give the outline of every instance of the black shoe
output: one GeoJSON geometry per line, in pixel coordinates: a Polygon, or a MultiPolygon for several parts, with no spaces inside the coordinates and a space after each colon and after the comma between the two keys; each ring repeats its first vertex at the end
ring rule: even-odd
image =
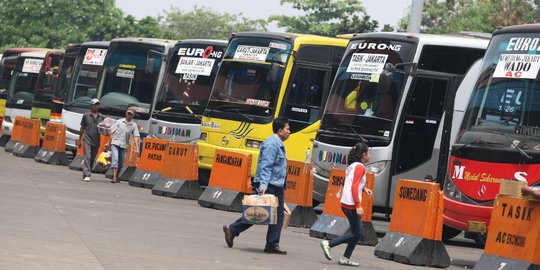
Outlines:
{"type": "Polygon", "coordinates": [[[229,227],[230,226],[225,225],[224,224],[223,229],[225,236],[225,240],[228,247],[231,248],[233,246],[233,242],[234,236],[232,232],[229,227]]]}
{"type": "Polygon", "coordinates": [[[281,250],[279,246],[275,246],[277,247],[269,248],[268,247],[264,249],[264,252],[267,253],[271,253],[275,254],[286,255],[287,253],[287,251],[281,250]]]}

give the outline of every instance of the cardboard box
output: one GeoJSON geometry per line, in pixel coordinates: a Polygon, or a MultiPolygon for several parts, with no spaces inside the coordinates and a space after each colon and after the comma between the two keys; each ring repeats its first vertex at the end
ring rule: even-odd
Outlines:
{"type": "Polygon", "coordinates": [[[112,127],[114,126],[117,121],[117,120],[110,118],[105,118],[103,121],[98,124],[98,131],[100,134],[107,135],[111,135],[112,131],[112,127]]]}
{"type": "Polygon", "coordinates": [[[242,201],[243,208],[242,213],[242,222],[245,223],[261,225],[271,225],[277,223],[277,216],[278,200],[276,196],[269,194],[263,195],[245,195],[242,201]]]}
{"type": "Polygon", "coordinates": [[[510,196],[515,197],[522,198],[522,191],[521,193],[522,187],[523,187],[527,186],[527,182],[522,181],[510,180],[502,180],[500,184],[500,187],[499,194],[502,195],[510,196]]]}
{"type": "Polygon", "coordinates": [[[287,205],[287,203],[284,203],[284,219],[282,229],[283,227],[283,229],[288,227],[292,214],[291,210],[290,209],[287,205]]]}

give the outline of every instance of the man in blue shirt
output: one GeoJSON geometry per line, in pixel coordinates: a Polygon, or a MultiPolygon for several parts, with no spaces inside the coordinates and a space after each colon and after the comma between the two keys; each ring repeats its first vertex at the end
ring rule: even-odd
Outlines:
{"type": "MultiPolygon", "coordinates": [[[[286,178],[287,174],[286,155],[285,148],[282,142],[289,138],[290,131],[287,118],[279,117],[274,120],[272,125],[274,134],[265,141],[263,143],[259,154],[258,163],[254,184],[260,194],[274,194],[278,199],[279,204],[277,211],[277,224],[268,226],[266,241],[264,252],[286,255],[286,251],[280,249],[279,243],[281,232],[283,226],[284,210],[284,191],[286,187],[286,178]]],[[[233,247],[233,239],[252,226],[252,224],[247,224],[242,222],[242,217],[230,225],[223,226],[226,242],[229,247],[233,247]]]]}

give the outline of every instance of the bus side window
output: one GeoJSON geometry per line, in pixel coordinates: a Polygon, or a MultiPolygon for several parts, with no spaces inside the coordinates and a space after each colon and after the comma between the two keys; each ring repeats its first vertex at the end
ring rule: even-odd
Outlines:
{"type": "Polygon", "coordinates": [[[292,132],[300,131],[320,119],[321,107],[327,71],[308,68],[304,67],[300,67],[296,71],[289,88],[285,105],[285,115],[289,120],[290,127],[292,132]]]}

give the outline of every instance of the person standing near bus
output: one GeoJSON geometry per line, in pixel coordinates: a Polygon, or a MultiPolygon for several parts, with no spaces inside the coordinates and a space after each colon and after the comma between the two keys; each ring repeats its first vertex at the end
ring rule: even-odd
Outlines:
{"type": "MultiPolygon", "coordinates": [[[[287,118],[281,117],[277,117],[273,122],[272,126],[274,134],[263,142],[258,159],[258,165],[254,182],[254,185],[257,189],[259,194],[274,194],[278,199],[277,220],[277,224],[267,226],[268,227],[264,252],[285,255],[288,253],[279,247],[279,243],[284,217],[284,191],[286,187],[286,178],[287,174],[286,155],[285,148],[283,142],[289,138],[290,130],[287,118]]],[[[243,223],[241,217],[232,224],[223,226],[226,244],[231,248],[233,245],[233,239],[252,226],[253,224],[243,223]]]]}
{"type": "Polygon", "coordinates": [[[81,126],[79,134],[79,147],[82,146],[84,154],[82,166],[83,176],[83,181],[89,182],[92,170],[96,157],[100,144],[100,135],[98,131],[98,124],[105,119],[103,117],[99,112],[99,108],[100,102],[96,97],[90,101],[91,107],[91,111],[83,115],[81,122],[81,126]]]}
{"type": "Polygon", "coordinates": [[[112,138],[110,143],[111,145],[111,152],[112,156],[111,165],[113,176],[111,183],[118,183],[117,178],[118,170],[122,168],[126,150],[128,147],[130,138],[133,134],[134,138],[134,145],[133,145],[135,153],[139,154],[139,140],[140,136],[137,125],[133,120],[133,116],[135,115],[135,110],[132,108],[128,108],[126,112],[126,117],[117,121],[111,129],[112,138]]]}
{"type": "Polygon", "coordinates": [[[359,142],[350,151],[348,157],[348,166],[346,170],[346,175],[340,202],[342,210],[348,219],[350,226],[350,232],[331,241],[321,240],[320,245],[326,258],[331,261],[330,249],[344,243],[348,243],[343,255],[337,263],[341,265],[352,266],[358,267],[359,263],[350,260],[352,253],[358,242],[363,236],[363,230],[361,216],[365,214],[361,205],[362,195],[362,191],[365,191],[368,196],[372,196],[372,190],[365,188],[366,181],[364,164],[368,163],[371,155],[369,146],[364,142],[359,142]]]}

